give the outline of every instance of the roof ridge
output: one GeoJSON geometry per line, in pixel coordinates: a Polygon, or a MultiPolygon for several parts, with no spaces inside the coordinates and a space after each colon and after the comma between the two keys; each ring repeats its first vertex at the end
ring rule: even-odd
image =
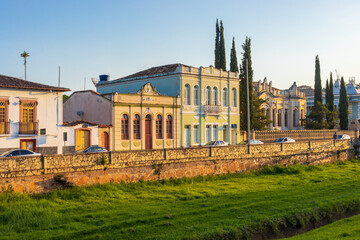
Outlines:
{"type": "Polygon", "coordinates": [[[57,87],[35,82],[25,80],[1,74],[0,75],[0,88],[9,88],[28,89],[48,90],[59,91],[70,91],[70,89],[62,87],[57,87]]]}

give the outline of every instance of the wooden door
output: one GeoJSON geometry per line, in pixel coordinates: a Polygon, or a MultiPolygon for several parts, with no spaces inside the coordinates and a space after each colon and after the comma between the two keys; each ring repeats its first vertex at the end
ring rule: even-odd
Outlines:
{"type": "Polygon", "coordinates": [[[145,149],[152,149],[152,120],[151,115],[147,115],[145,119],[145,149]]]}
{"type": "Polygon", "coordinates": [[[231,134],[232,138],[231,136],[232,142],[231,143],[232,145],[236,145],[237,140],[236,137],[237,137],[236,134],[236,130],[232,129],[231,132],[231,134]]]}
{"type": "Polygon", "coordinates": [[[76,130],[75,143],[76,141],[75,150],[75,151],[84,150],[89,147],[90,147],[90,131],[88,130],[78,129],[80,130],[76,130]]]}
{"type": "Polygon", "coordinates": [[[20,149],[24,149],[29,150],[36,152],[36,140],[34,139],[21,139],[20,142],[20,149]]]}
{"type": "Polygon", "coordinates": [[[107,132],[103,132],[102,135],[102,141],[103,147],[109,151],[109,134],[107,132]]]}

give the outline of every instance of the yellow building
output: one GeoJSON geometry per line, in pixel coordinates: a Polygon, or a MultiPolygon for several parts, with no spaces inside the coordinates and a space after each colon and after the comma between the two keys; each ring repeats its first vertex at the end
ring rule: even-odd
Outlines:
{"type": "MultiPolygon", "coordinates": [[[[96,85],[97,91],[104,96],[112,95],[117,92],[114,98],[115,111],[113,115],[114,132],[116,149],[136,149],[145,148],[145,131],[142,127],[142,138],[135,141],[131,136],[125,136],[130,140],[124,140],[118,127],[124,114],[132,118],[128,121],[133,121],[134,112],[138,112],[142,118],[142,126],[146,124],[144,119],[149,113],[144,113],[145,103],[153,114],[149,115],[153,124],[158,114],[164,112],[162,116],[166,119],[168,112],[172,112],[175,130],[173,140],[165,138],[159,139],[151,136],[153,148],[172,147],[187,147],[203,145],[211,141],[223,140],[231,144],[236,144],[240,142],[239,92],[239,73],[223,71],[212,67],[193,67],[182,64],[172,64],[162,66],[150,68],[125,77],[109,81],[109,77],[105,75],[100,75],[100,81],[96,85]],[[131,95],[130,93],[135,92],[142,86],[148,82],[161,93],[168,96],[153,95],[142,98],[147,100],[140,101],[139,95],[131,95]],[[121,146],[116,145],[121,140],[121,146]],[[137,148],[133,147],[136,141],[137,148]],[[141,109],[140,104],[143,104],[141,109]]],[[[153,126],[152,131],[156,131],[153,126]]],[[[134,130],[130,130],[131,135],[134,130]]]]}
{"type": "Polygon", "coordinates": [[[116,151],[121,150],[162,149],[163,148],[175,148],[180,146],[180,98],[166,95],[160,95],[157,90],[153,87],[151,83],[145,83],[140,90],[135,93],[116,93],[104,95],[108,98],[111,98],[113,105],[113,129],[113,134],[112,149],[116,151]]]}
{"type": "Polygon", "coordinates": [[[294,130],[303,129],[302,123],[301,119],[305,119],[306,115],[306,98],[305,93],[301,92],[298,88],[295,83],[287,90],[282,90],[272,87],[272,82],[267,83],[267,79],[265,78],[262,83],[259,79],[259,82],[254,82],[254,89],[256,94],[262,99],[267,100],[262,106],[265,110],[266,115],[272,120],[272,123],[267,127],[271,130],[294,130]]]}

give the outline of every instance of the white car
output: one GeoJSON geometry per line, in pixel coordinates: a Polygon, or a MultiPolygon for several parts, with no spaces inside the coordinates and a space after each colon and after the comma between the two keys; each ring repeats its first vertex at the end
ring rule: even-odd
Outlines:
{"type": "Polygon", "coordinates": [[[352,138],[350,136],[346,134],[341,134],[343,135],[338,135],[338,139],[341,140],[349,140],[352,138]]]}
{"type": "Polygon", "coordinates": [[[280,138],[274,141],[274,142],[279,143],[284,143],[295,142],[295,140],[291,138],[287,137],[282,137],[284,138],[280,138]]]}
{"type": "Polygon", "coordinates": [[[0,155],[0,157],[8,157],[25,156],[41,156],[41,153],[36,153],[32,151],[24,149],[20,149],[16,150],[11,150],[4,153],[0,155]]]}
{"type": "Polygon", "coordinates": [[[205,146],[227,146],[228,144],[227,142],[220,140],[216,140],[218,141],[212,141],[207,143],[205,146]]]}
{"type": "Polygon", "coordinates": [[[256,139],[251,139],[250,141],[250,145],[264,144],[265,143],[261,141],[256,139]]]}

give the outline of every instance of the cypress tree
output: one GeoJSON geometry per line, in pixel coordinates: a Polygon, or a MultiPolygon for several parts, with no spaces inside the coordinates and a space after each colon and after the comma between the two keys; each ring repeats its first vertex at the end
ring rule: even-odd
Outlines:
{"type": "Polygon", "coordinates": [[[233,36],[232,49],[231,48],[230,62],[230,71],[233,72],[239,72],[237,59],[235,45],[235,41],[233,36]]]}
{"type": "Polygon", "coordinates": [[[220,48],[219,43],[220,45],[220,30],[218,22],[218,18],[216,21],[216,30],[215,47],[214,53],[215,55],[215,68],[221,69],[220,68],[220,59],[219,55],[220,51],[219,53],[220,48]]]}
{"type": "Polygon", "coordinates": [[[246,37],[245,43],[242,45],[243,53],[242,63],[240,67],[240,126],[240,130],[247,130],[247,84],[249,84],[249,92],[250,114],[250,128],[257,130],[264,130],[268,124],[272,123],[266,115],[264,110],[261,106],[265,101],[256,96],[255,95],[252,84],[253,80],[253,73],[251,55],[251,39],[248,37],[246,37]],[[246,70],[248,70],[248,81],[246,81],[246,70]],[[246,67],[246,58],[248,64],[246,67]]]}
{"type": "Polygon", "coordinates": [[[333,112],[334,110],[334,101],[333,86],[333,81],[332,74],[330,71],[330,76],[329,91],[330,95],[329,96],[329,111],[333,112]]]}
{"type": "Polygon", "coordinates": [[[332,73],[330,73],[329,93],[329,102],[327,108],[329,113],[328,114],[327,120],[328,122],[329,128],[332,129],[335,127],[335,117],[337,116],[337,112],[334,106],[334,99],[333,86],[333,82],[332,73]]]}
{"type": "Polygon", "coordinates": [[[219,69],[223,69],[221,70],[226,71],[226,63],[225,46],[224,34],[224,30],[223,25],[221,20],[220,23],[220,32],[219,49],[219,69]]]}
{"type": "Polygon", "coordinates": [[[329,83],[328,78],[326,81],[325,99],[326,101],[326,106],[329,110],[330,98],[329,83]]]}
{"type": "Polygon", "coordinates": [[[314,104],[317,104],[315,103],[320,102],[321,105],[322,103],[322,89],[321,84],[320,67],[320,63],[318,55],[316,56],[315,65],[315,77],[314,94],[314,104]]]}
{"type": "Polygon", "coordinates": [[[252,80],[253,74],[251,56],[251,39],[247,37],[246,36],[245,42],[242,46],[243,52],[244,50],[243,55],[242,62],[240,70],[240,120],[240,126],[241,130],[247,130],[247,84],[249,84],[249,88],[250,116],[250,128],[252,129],[251,125],[253,122],[253,116],[252,118],[253,108],[252,101],[254,97],[253,90],[252,80]],[[247,77],[246,73],[247,69],[246,63],[246,59],[248,59],[248,82],[246,78],[247,77]]]}
{"type": "Polygon", "coordinates": [[[305,128],[310,129],[322,129],[327,128],[329,127],[328,123],[323,120],[327,117],[327,109],[322,103],[322,90],[321,85],[320,68],[320,64],[318,55],[316,56],[315,65],[315,79],[314,100],[314,105],[311,109],[311,111],[305,121],[305,128]]]}
{"type": "Polygon", "coordinates": [[[345,130],[348,129],[348,98],[345,83],[343,77],[341,77],[341,81],[339,105],[339,110],[340,128],[341,130],[345,130]]]}

